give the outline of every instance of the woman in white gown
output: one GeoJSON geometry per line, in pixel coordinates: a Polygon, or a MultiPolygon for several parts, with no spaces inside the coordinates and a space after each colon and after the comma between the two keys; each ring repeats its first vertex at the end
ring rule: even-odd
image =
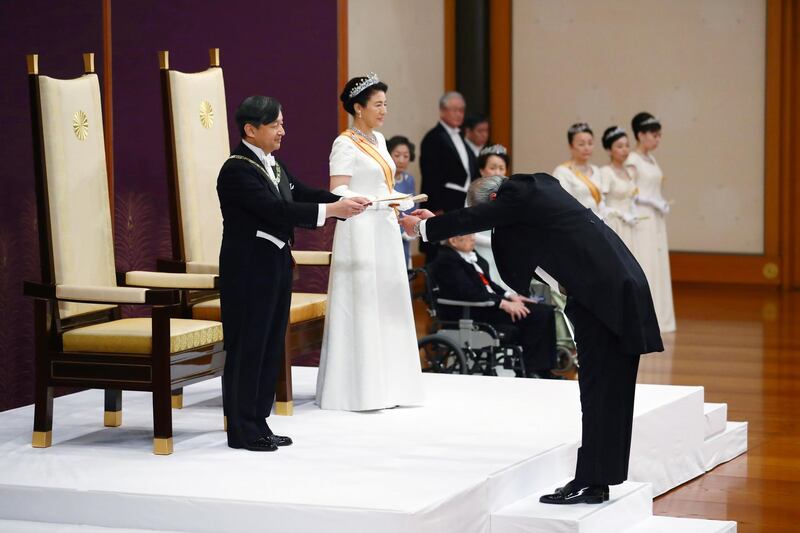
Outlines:
{"type": "MultiPolygon", "coordinates": [[[[337,223],[334,237],[325,325],[317,385],[316,403],[323,409],[361,411],[422,404],[424,396],[414,320],[402,243],[395,211],[389,202],[377,201],[359,217],[337,223]]],[[[344,107],[354,117],[353,126],[335,138],[330,156],[331,191],[346,197],[361,196],[376,200],[401,196],[393,188],[394,163],[387,150],[384,136],[373,129],[382,125],[386,112],[386,86],[372,73],[366,77],[353,78],[345,87],[340,98],[344,107]]],[[[407,201],[393,204],[406,210],[414,204],[407,201]]]]}
{"type": "Polygon", "coordinates": [[[604,218],[605,212],[604,196],[606,191],[601,181],[599,169],[596,165],[589,163],[594,147],[594,139],[592,130],[587,123],[582,122],[574,124],[568,129],[567,136],[571,156],[570,160],[557,166],[553,172],[553,176],[561,183],[562,187],[587,208],[591,209],[599,218],[604,218]]]}
{"type": "Polygon", "coordinates": [[[630,152],[629,140],[625,130],[617,126],[611,126],[605,130],[602,139],[603,146],[609,154],[611,163],[600,168],[601,181],[605,186],[607,190],[605,201],[606,207],[606,224],[614,230],[632,252],[636,255],[635,228],[638,220],[634,198],[638,191],[634,178],[634,170],[625,164],[630,152]]]}
{"type": "MultiPolygon", "coordinates": [[[[477,161],[480,177],[493,176],[493,175],[506,176],[508,172],[509,164],[509,159],[506,148],[501,145],[498,144],[486,147],[480,150],[477,161]]],[[[491,240],[492,230],[487,230],[475,234],[475,252],[485,259],[489,265],[490,269],[490,278],[507,290],[511,290],[502,280],[497,269],[491,246],[491,240]]]]}
{"type": "Polygon", "coordinates": [[[626,164],[635,169],[636,181],[639,191],[636,199],[637,213],[641,218],[635,228],[636,256],[648,279],[661,332],[675,332],[676,326],[673,302],[667,233],[665,216],[670,212],[669,204],[662,195],[663,174],[651,152],[658,147],[661,137],[661,124],[652,114],[642,112],[636,115],[632,121],[632,129],[637,141],[636,149],[629,154],[626,164]]]}

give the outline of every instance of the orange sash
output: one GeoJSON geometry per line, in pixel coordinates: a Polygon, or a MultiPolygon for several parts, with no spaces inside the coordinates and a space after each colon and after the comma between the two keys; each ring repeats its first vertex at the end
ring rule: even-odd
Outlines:
{"type": "Polygon", "coordinates": [[[597,205],[600,205],[602,198],[600,191],[591,179],[586,176],[574,167],[571,161],[566,163],[566,165],[571,171],[575,175],[586,185],[590,192],[597,205]]]}
{"type": "Polygon", "coordinates": [[[391,194],[394,189],[394,174],[386,160],[384,158],[371,143],[361,136],[348,129],[340,134],[349,137],[359,149],[378,163],[383,171],[386,184],[390,194],[391,194]]]}

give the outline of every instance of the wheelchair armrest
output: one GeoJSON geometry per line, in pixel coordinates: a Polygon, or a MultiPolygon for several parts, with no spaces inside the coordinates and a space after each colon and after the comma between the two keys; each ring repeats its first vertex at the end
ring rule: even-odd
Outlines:
{"type": "Polygon", "coordinates": [[[497,305],[495,301],[490,300],[486,301],[463,301],[440,298],[436,300],[437,304],[453,306],[464,307],[482,308],[493,307],[497,305]]]}

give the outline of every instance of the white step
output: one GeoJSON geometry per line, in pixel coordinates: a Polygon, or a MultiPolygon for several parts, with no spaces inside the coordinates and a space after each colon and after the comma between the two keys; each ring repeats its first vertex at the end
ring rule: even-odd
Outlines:
{"type": "Polygon", "coordinates": [[[105,527],[84,525],[55,523],[12,520],[4,520],[0,519],[0,532],[17,533],[171,533],[163,531],[121,528],[109,528],[105,527]]]}
{"type": "Polygon", "coordinates": [[[624,530],[624,533],[674,533],[678,532],[683,533],[736,533],[737,529],[736,522],[708,520],[684,518],[678,518],[658,516],[653,516],[629,529],[624,530]]]}
{"type": "Polygon", "coordinates": [[[549,487],[499,510],[491,515],[491,533],[618,533],[650,517],[652,513],[652,490],[650,483],[627,482],[610,488],[610,501],[601,504],[552,505],[539,503],[539,496],[553,491],[556,487],[549,487]]]}
{"type": "Polygon", "coordinates": [[[727,404],[723,403],[704,403],[705,429],[705,439],[708,439],[721,433],[726,429],[727,417],[727,404]]]}
{"type": "Polygon", "coordinates": [[[747,451],[747,422],[727,422],[724,432],[708,439],[703,443],[702,450],[703,459],[706,471],[708,471],[723,463],[728,461],[747,451]]]}

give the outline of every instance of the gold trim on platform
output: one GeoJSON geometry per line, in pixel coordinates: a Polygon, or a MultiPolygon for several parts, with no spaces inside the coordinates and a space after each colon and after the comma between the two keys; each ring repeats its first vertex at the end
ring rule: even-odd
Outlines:
{"type": "Polygon", "coordinates": [[[169,455],[173,453],[173,440],[170,436],[170,438],[153,438],[153,453],[157,455],[169,455]]]}
{"type": "Polygon", "coordinates": [[[210,63],[210,67],[220,67],[220,48],[211,48],[209,51],[210,63]]]}
{"type": "Polygon", "coordinates": [[[288,416],[293,416],[293,401],[289,401],[287,402],[275,402],[275,412],[277,415],[288,416]]]}
{"type": "Polygon", "coordinates": [[[122,422],[122,410],[118,411],[104,411],[104,427],[117,427],[121,426],[122,422]]]}
{"type": "Polygon", "coordinates": [[[30,54],[26,56],[27,60],[28,75],[39,75],[39,68],[38,61],[39,57],[38,54],[30,54]]]}
{"type": "Polygon", "coordinates": [[[87,74],[95,72],[95,53],[83,53],[84,68],[84,72],[87,74]]]}
{"type": "Polygon", "coordinates": [[[48,431],[44,432],[40,431],[33,431],[32,438],[32,446],[35,448],[49,448],[52,444],[52,431],[48,431]]]}
{"type": "Polygon", "coordinates": [[[158,53],[160,69],[163,70],[169,70],[169,51],[159,51],[158,53]]]}
{"type": "Polygon", "coordinates": [[[174,409],[182,409],[183,407],[183,394],[172,394],[171,397],[171,407],[174,409]]]}

